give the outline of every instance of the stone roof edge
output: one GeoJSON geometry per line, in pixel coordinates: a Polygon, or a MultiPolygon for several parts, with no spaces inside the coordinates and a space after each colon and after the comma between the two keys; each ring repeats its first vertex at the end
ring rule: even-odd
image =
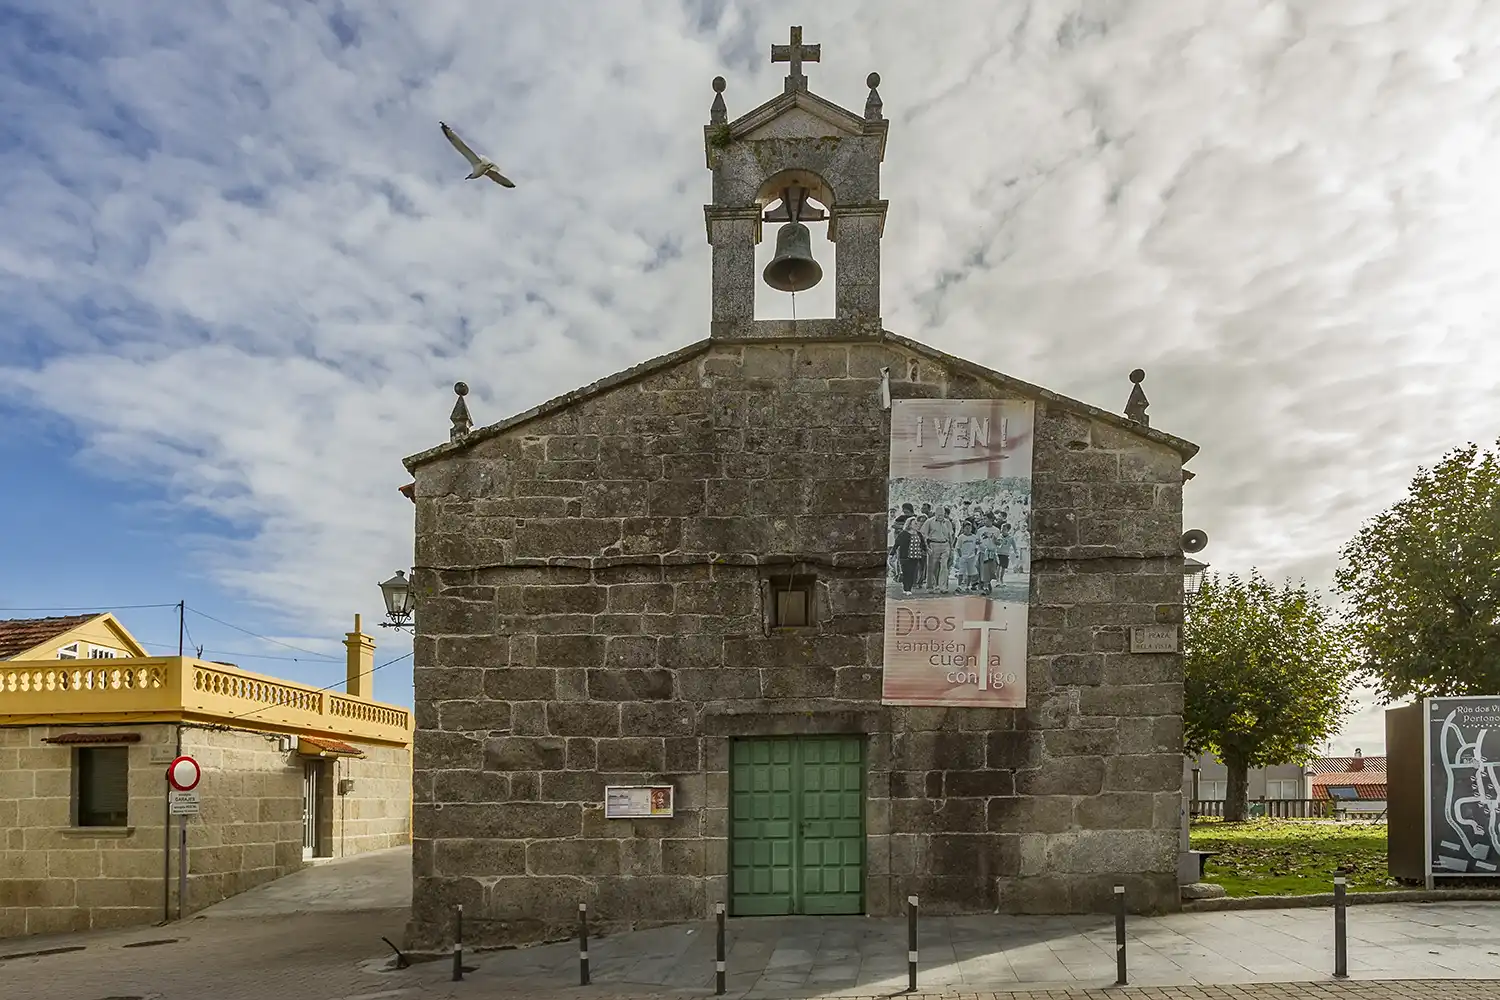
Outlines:
{"type": "Polygon", "coordinates": [[[703,339],[672,352],[648,360],[551,399],[496,423],[474,429],[460,441],[444,443],[402,459],[408,473],[433,460],[463,451],[474,444],[501,434],[536,419],[552,414],[580,401],[647,376],[707,351],[714,341],[703,339]]]}
{"type": "MultiPolygon", "coordinates": [[[[436,459],[461,452],[476,443],[499,435],[538,418],[552,414],[583,400],[642,378],[705,352],[716,342],[711,339],[703,339],[672,352],[646,361],[554,398],[493,424],[474,429],[460,441],[444,443],[403,459],[403,464],[409,473],[436,459]]],[[[1083,416],[1099,420],[1169,447],[1180,454],[1185,462],[1198,453],[1199,447],[1189,441],[1139,424],[1125,417],[1012,377],[908,338],[884,331],[882,341],[896,344],[940,363],[960,369],[978,377],[1015,389],[1020,393],[1055,404],[1083,416]]],[[[824,338],[777,338],[767,343],[829,343],[824,338]]]]}
{"type": "Polygon", "coordinates": [[[1135,422],[1127,417],[1026,382],[914,340],[886,331],[883,339],[887,342],[895,343],[943,364],[963,370],[977,377],[992,381],[1090,418],[1106,423],[1149,440],[1168,446],[1181,455],[1184,463],[1199,453],[1199,446],[1187,440],[1135,422]]]}
{"type": "Polygon", "coordinates": [[[790,93],[783,93],[746,112],[726,125],[729,136],[736,139],[773,120],[790,110],[799,106],[835,127],[848,131],[853,136],[865,134],[866,119],[825,98],[810,91],[797,91],[790,93]]]}

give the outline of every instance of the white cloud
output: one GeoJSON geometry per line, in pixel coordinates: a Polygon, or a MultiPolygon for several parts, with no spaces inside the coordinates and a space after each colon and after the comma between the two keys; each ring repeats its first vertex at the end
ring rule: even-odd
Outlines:
{"type": "MultiPolygon", "coordinates": [[[[859,111],[867,72],[878,69],[891,130],[883,187],[892,204],[883,260],[887,327],[1113,409],[1124,406],[1130,368],[1145,366],[1154,425],[1200,442],[1186,520],[1211,534],[1210,563],[1329,581],[1337,545],[1450,445],[1500,435],[1493,294],[1500,271],[1500,8],[1475,1],[1300,3],[1236,0],[1147,3],[739,4],[621,2],[574,4],[171,4],[34,9],[77,58],[51,53],[3,84],[24,144],[0,149],[0,290],[13,344],[28,325],[48,331],[45,363],[0,368],[0,385],[75,421],[97,452],[254,531],[253,541],[214,549],[217,578],[323,635],[346,626],[348,608],[369,605],[373,582],[409,561],[411,508],[399,495],[400,457],[445,439],[452,381],[465,379],[481,424],[706,334],[708,261],[700,208],[711,196],[700,143],[717,73],[734,116],[781,90],[765,49],[797,21],[824,56],[807,70],[816,91],[859,111]],[[520,188],[473,182],[435,127],[441,117],[494,155],[520,188]]],[[[1365,717],[1350,730],[1372,747],[1365,717]]]]}

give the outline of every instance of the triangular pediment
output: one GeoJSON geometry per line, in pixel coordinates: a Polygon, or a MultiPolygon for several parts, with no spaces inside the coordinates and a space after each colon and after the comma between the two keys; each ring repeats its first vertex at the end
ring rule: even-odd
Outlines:
{"type": "MultiPolygon", "coordinates": [[[[1198,445],[1121,415],[1071,398],[888,331],[883,331],[878,343],[903,350],[915,358],[933,361],[949,370],[962,373],[1007,390],[1022,398],[1043,402],[1058,409],[1095,420],[1172,449],[1186,462],[1198,452],[1198,445]]],[[[578,406],[604,393],[685,364],[714,348],[716,342],[710,338],[627,369],[486,427],[477,427],[459,441],[450,441],[402,460],[409,473],[436,459],[463,452],[478,443],[513,430],[532,421],[578,406]]],[[[779,335],[772,338],[776,344],[812,343],[827,344],[850,342],[831,336],[801,338],[779,335]]],[[[783,321],[759,321],[768,325],[778,325],[783,321]]]]}
{"type": "Polygon", "coordinates": [[[799,91],[782,94],[728,124],[729,138],[750,140],[854,137],[865,133],[865,119],[809,92],[799,91]]]}

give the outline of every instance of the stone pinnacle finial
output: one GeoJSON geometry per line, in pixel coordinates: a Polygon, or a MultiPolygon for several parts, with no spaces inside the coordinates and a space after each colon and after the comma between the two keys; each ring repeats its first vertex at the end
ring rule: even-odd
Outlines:
{"type": "Polygon", "coordinates": [[[867,84],[869,91],[865,108],[865,120],[876,121],[883,119],[883,104],[877,89],[880,83],[880,75],[876,72],[871,72],[867,78],[867,84]]]}
{"type": "Polygon", "coordinates": [[[472,428],[472,419],[464,397],[468,395],[469,389],[466,383],[461,381],[454,384],[454,391],[458,397],[450,417],[452,425],[450,432],[450,441],[455,442],[459,441],[466,437],[472,428]]]}
{"type": "Polygon", "coordinates": [[[716,95],[711,106],[710,124],[727,124],[727,108],[723,96],[727,83],[724,77],[716,76],[711,83],[716,95]]]}
{"type": "Polygon", "coordinates": [[[785,80],[784,89],[786,93],[808,90],[807,79],[802,72],[802,62],[820,62],[820,44],[802,44],[802,26],[792,26],[790,30],[789,45],[771,45],[771,60],[773,64],[781,62],[789,63],[789,73],[785,80]]]}
{"type": "Polygon", "coordinates": [[[1149,402],[1141,384],[1147,375],[1143,369],[1135,369],[1130,373],[1129,377],[1133,387],[1125,408],[1125,414],[1128,419],[1149,427],[1149,417],[1147,413],[1149,402]]]}

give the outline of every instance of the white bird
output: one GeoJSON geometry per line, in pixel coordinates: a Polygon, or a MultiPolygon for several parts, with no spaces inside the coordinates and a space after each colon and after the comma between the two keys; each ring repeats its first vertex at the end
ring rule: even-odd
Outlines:
{"type": "Polygon", "coordinates": [[[462,154],[471,165],[473,169],[466,179],[475,179],[486,177],[507,188],[513,188],[517,185],[499,171],[495,163],[487,157],[476,154],[446,123],[440,122],[441,130],[450,143],[462,154]]]}

